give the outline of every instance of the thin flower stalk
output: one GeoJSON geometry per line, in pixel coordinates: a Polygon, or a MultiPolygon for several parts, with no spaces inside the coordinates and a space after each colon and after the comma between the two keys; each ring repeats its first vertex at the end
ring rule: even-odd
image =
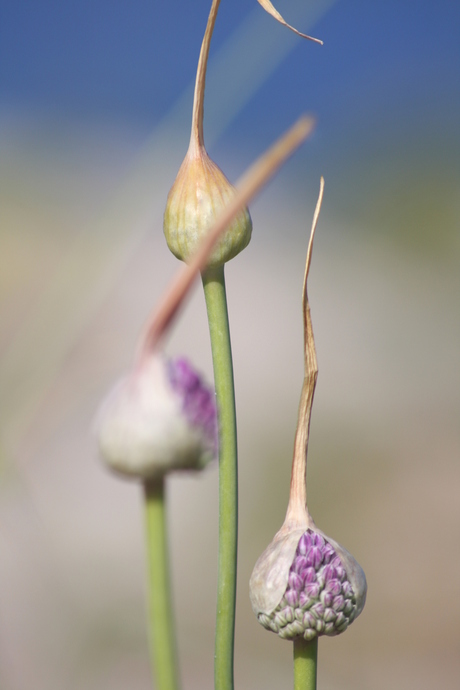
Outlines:
{"type": "Polygon", "coordinates": [[[144,482],[144,491],[148,587],[148,617],[150,621],[149,632],[149,643],[156,690],[178,690],[180,686],[173,610],[172,605],[166,519],[165,484],[165,478],[161,477],[155,480],[144,482]]]}
{"type": "Polygon", "coordinates": [[[294,641],[294,690],[316,690],[317,684],[317,667],[318,639],[316,636],[311,642],[306,641],[301,637],[297,637],[294,641]]]}
{"type": "Polygon", "coordinates": [[[237,569],[238,509],[238,466],[236,413],[232,356],[224,273],[224,266],[203,270],[202,278],[209,324],[219,425],[219,539],[218,562],[217,608],[215,638],[215,690],[231,690],[233,686],[233,670],[237,569]]]}

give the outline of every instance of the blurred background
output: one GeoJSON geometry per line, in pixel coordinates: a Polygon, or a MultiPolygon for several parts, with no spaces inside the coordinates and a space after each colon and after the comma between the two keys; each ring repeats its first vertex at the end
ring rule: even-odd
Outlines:
{"type": "MultiPolygon", "coordinates": [[[[249,248],[226,267],[235,364],[240,450],[240,538],[235,687],[273,690],[292,685],[292,646],[260,628],[250,608],[247,585],[253,565],[282,523],[287,503],[292,446],[302,377],[301,287],[308,234],[321,173],[327,178],[325,198],[308,286],[320,366],[308,464],[309,507],[318,525],[352,552],[365,569],[369,585],[368,602],[360,619],[342,637],[319,640],[319,686],[322,690],[459,688],[460,542],[459,196],[460,168],[460,8],[446,0],[437,3],[279,0],[277,7],[288,22],[325,40],[323,47],[301,40],[267,16],[254,0],[223,0],[212,43],[205,106],[205,136],[210,154],[232,181],[304,110],[318,117],[314,135],[251,206],[255,232],[249,248]]],[[[151,687],[145,626],[143,519],[140,487],[110,475],[98,460],[92,428],[96,408],[112,382],[129,367],[140,331],[151,308],[178,267],[161,234],[165,198],[187,148],[195,68],[210,2],[85,1],[61,3],[0,0],[0,685],[3,690],[146,690],[151,687]]],[[[217,467],[199,477],[175,476],[168,483],[172,568],[184,690],[212,688],[217,546],[217,467]]],[[[211,379],[212,371],[203,297],[197,288],[167,344],[169,353],[186,353],[211,379]]]]}

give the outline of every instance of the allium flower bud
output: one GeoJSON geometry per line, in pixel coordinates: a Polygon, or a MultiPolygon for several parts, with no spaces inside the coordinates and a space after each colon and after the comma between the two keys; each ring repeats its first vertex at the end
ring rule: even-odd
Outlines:
{"type": "MultiPolygon", "coordinates": [[[[218,166],[209,157],[204,146],[203,123],[205,80],[210,43],[217,15],[220,0],[213,0],[201,48],[197,70],[193,106],[191,135],[189,148],[175,181],[169,193],[164,218],[164,232],[168,246],[174,255],[185,262],[194,254],[219,213],[235,195],[235,190],[218,166]]],[[[244,208],[234,219],[216,243],[207,261],[207,268],[215,268],[221,266],[234,257],[247,246],[251,238],[252,224],[248,209],[244,208]]]]}
{"type": "Polygon", "coordinates": [[[146,479],[159,477],[170,471],[182,469],[200,469],[209,462],[216,453],[217,439],[217,423],[214,393],[185,359],[167,360],[156,352],[142,361],[136,369],[118,383],[101,406],[97,421],[97,432],[101,454],[108,465],[116,471],[129,476],[146,479]]]}
{"type": "Polygon", "coordinates": [[[253,609],[260,623],[267,629],[277,633],[281,638],[291,640],[300,636],[309,641],[320,635],[334,636],[344,631],[363,609],[366,595],[366,581],[363,571],[353,557],[343,548],[316,528],[312,526],[304,530],[297,528],[290,532],[280,531],[273,541],[256,563],[250,582],[250,596],[253,609]]]}
{"type": "Polygon", "coordinates": [[[250,582],[250,598],[253,609],[259,621],[265,628],[278,634],[281,638],[291,640],[302,637],[308,642],[321,635],[336,635],[345,630],[361,612],[365,604],[367,585],[364,572],[351,554],[317,528],[307,508],[306,485],[306,463],[311,412],[317,376],[317,361],[307,291],[307,282],[314,234],[321,204],[324,184],[322,179],[320,194],[315,214],[307,255],[303,294],[304,335],[305,339],[305,373],[300,402],[292,466],[289,504],[284,524],[255,565],[250,582]]]}
{"type": "MultiPolygon", "coordinates": [[[[190,148],[183,162],[173,186],[169,193],[164,218],[164,232],[168,246],[176,257],[185,261],[194,254],[214,220],[235,194],[235,190],[218,166],[210,159],[204,148],[190,148]]],[[[251,238],[252,224],[247,208],[239,213],[215,245],[207,263],[209,267],[220,266],[234,257],[247,246],[251,238]]]]}

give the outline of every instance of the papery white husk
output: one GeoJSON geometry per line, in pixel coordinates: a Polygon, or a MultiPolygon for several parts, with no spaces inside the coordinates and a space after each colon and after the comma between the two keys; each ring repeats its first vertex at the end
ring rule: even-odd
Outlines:
{"type": "Polygon", "coordinates": [[[96,419],[96,431],[102,456],[110,468],[125,475],[146,479],[153,478],[175,469],[201,468],[211,456],[200,431],[189,424],[181,409],[181,401],[169,382],[166,361],[162,356],[156,354],[150,356],[140,367],[118,382],[102,404],[96,419]]]}
{"type": "Polygon", "coordinates": [[[289,571],[294,559],[299,540],[306,530],[301,528],[287,533],[281,529],[275,536],[273,540],[257,561],[253,570],[250,580],[250,599],[253,610],[256,615],[263,613],[268,615],[275,610],[283,597],[287,587],[289,571]]]}

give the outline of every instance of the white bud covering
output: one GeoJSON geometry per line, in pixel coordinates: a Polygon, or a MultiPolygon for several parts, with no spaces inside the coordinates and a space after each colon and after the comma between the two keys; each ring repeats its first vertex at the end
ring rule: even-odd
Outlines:
{"type": "Polygon", "coordinates": [[[191,424],[184,413],[181,398],[173,388],[168,373],[168,364],[164,357],[154,354],[142,363],[138,368],[117,383],[100,408],[96,422],[96,429],[101,453],[106,463],[113,469],[123,474],[144,479],[160,476],[172,470],[201,468],[213,455],[209,440],[198,425],[191,424]]]}

